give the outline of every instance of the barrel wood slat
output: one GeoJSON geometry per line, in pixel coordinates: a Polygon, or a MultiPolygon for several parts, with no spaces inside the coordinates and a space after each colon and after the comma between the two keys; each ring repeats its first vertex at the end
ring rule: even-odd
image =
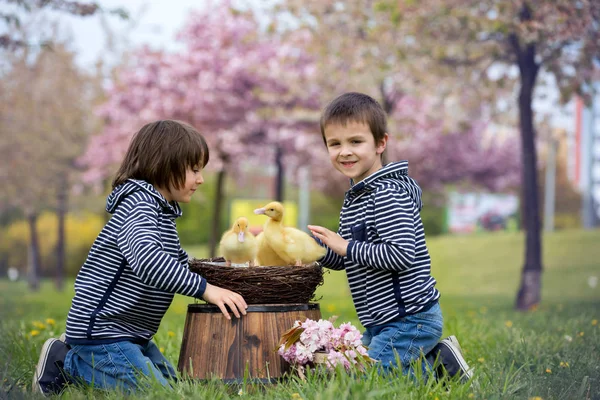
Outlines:
{"type": "Polygon", "coordinates": [[[317,320],[321,318],[319,304],[284,304],[248,305],[247,314],[239,319],[232,316],[232,320],[227,320],[216,306],[201,304],[190,304],[188,308],[178,366],[180,373],[199,379],[210,379],[214,377],[227,381],[242,381],[245,371],[248,367],[248,378],[265,382],[275,381],[283,376],[289,369],[289,365],[276,351],[279,340],[284,333],[291,328],[296,320],[303,321],[307,318],[317,320]]]}

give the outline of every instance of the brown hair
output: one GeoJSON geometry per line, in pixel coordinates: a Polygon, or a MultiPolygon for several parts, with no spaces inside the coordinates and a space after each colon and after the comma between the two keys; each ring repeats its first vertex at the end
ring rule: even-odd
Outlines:
{"type": "Polygon", "coordinates": [[[364,123],[368,125],[376,143],[379,143],[387,132],[387,120],[385,112],[379,103],[371,97],[365,94],[354,92],[350,92],[341,95],[336,98],[327,105],[322,114],[320,121],[320,130],[325,143],[325,129],[328,124],[336,123],[344,126],[349,122],[355,122],[364,123]]]}
{"type": "Polygon", "coordinates": [[[187,168],[197,166],[204,168],[209,160],[209,152],[207,144],[203,136],[189,124],[180,121],[168,120],[161,120],[145,124],[133,137],[120,167],[112,183],[113,189],[128,179],[137,179],[146,181],[160,188],[168,189],[175,188],[180,189],[185,183],[187,168]]]}

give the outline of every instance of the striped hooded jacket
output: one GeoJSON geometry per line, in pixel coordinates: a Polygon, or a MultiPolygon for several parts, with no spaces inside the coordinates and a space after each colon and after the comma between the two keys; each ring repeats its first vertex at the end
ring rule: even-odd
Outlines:
{"type": "Polygon", "coordinates": [[[175,293],[200,298],[204,292],[207,283],[202,277],[188,269],[188,255],[180,246],[174,220],[181,215],[181,209],[176,202],[169,203],[152,185],[144,181],[130,179],[114,189],[107,199],[106,210],[113,215],[97,237],[75,281],[75,295],[68,315],[66,334],[68,344],[91,344],[110,343],[125,340],[141,341],[150,340],[157,331],[162,318],[170,305],[175,293]]]}
{"type": "Polygon", "coordinates": [[[436,280],[430,275],[430,258],[425,239],[424,230],[420,215],[422,205],[420,188],[414,180],[408,176],[408,161],[388,164],[362,181],[355,184],[347,191],[340,215],[338,234],[349,242],[346,257],[341,257],[328,248],[327,254],[319,261],[325,267],[336,270],[346,270],[352,298],[361,324],[366,327],[385,323],[403,316],[425,310],[435,303],[440,296],[435,287],[436,280]]]}

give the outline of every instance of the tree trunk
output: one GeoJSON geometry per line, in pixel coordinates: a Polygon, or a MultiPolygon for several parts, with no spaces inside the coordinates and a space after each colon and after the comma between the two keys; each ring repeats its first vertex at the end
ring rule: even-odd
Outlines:
{"type": "Polygon", "coordinates": [[[29,288],[33,291],[39,290],[39,284],[40,260],[39,243],[37,233],[37,216],[35,212],[31,212],[27,214],[27,219],[29,226],[30,238],[28,251],[29,255],[28,260],[29,264],[28,273],[28,278],[29,288]]]}
{"type": "Polygon", "coordinates": [[[535,63],[535,44],[528,44],[518,53],[521,86],[519,96],[519,108],[522,151],[522,182],[523,218],[526,237],[525,260],[522,271],[521,284],[516,301],[516,309],[524,311],[536,307],[540,300],[542,263],[541,244],[540,217],[538,195],[537,159],[535,143],[535,132],[533,124],[532,98],[539,66],[535,63]]]}
{"type": "MultiPolygon", "coordinates": [[[[387,117],[389,118],[395,109],[396,105],[399,100],[404,94],[394,91],[396,90],[386,91],[385,84],[385,80],[381,80],[379,86],[380,95],[382,100],[382,106],[385,112],[387,117]]],[[[389,152],[387,147],[381,155],[382,162],[383,166],[387,164],[390,157],[389,152]]],[[[396,156],[392,153],[392,157],[396,156]]]]}
{"type": "Polygon", "coordinates": [[[65,264],[65,249],[66,245],[65,230],[65,220],[68,206],[67,202],[68,180],[66,173],[63,173],[60,179],[57,198],[57,220],[58,226],[56,250],[56,258],[55,285],[57,290],[61,292],[64,288],[65,264]]]}
{"type": "Polygon", "coordinates": [[[226,176],[226,172],[224,168],[218,172],[217,179],[215,197],[215,201],[213,209],[213,217],[211,230],[211,234],[209,240],[209,255],[211,258],[216,256],[216,252],[217,244],[220,238],[221,234],[221,228],[220,224],[222,211],[222,204],[224,200],[224,184],[226,176]]]}
{"type": "Polygon", "coordinates": [[[276,173],[276,179],[275,192],[276,201],[280,202],[284,202],[284,179],[285,171],[283,166],[282,157],[282,150],[280,145],[276,145],[275,157],[276,173]]]}

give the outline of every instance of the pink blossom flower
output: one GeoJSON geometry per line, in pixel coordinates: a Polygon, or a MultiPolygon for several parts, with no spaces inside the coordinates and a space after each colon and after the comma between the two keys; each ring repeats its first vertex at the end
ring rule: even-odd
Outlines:
{"type": "Polygon", "coordinates": [[[335,328],[331,321],[323,320],[316,321],[308,319],[303,322],[296,321],[291,330],[301,330],[299,337],[294,343],[282,344],[279,349],[279,354],[288,362],[301,369],[307,364],[314,361],[316,352],[322,352],[327,353],[327,360],[323,365],[328,369],[333,371],[339,364],[348,370],[352,364],[363,367],[368,363],[367,350],[361,343],[362,335],[354,326],[348,323],[341,324],[340,328],[335,328]],[[285,351],[286,344],[291,346],[285,351]]]}

